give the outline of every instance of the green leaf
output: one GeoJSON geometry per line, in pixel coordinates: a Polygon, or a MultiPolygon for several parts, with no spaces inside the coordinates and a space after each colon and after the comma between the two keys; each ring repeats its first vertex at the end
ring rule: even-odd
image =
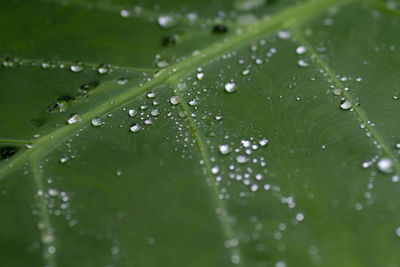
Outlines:
{"type": "Polygon", "coordinates": [[[399,158],[400,70],[400,7],[396,1],[316,0],[303,1],[281,0],[205,0],[201,1],[147,0],[134,4],[126,0],[105,1],[9,0],[2,4],[0,20],[2,24],[0,49],[3,62],[0,71],[0,213],[0,257],[2,266],[349,266],[400,266],[398,253],[400,245],[399,158]]]}

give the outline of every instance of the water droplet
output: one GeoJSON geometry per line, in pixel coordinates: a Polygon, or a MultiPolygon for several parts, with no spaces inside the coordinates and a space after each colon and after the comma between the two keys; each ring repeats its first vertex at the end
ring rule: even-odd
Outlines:
{"type": "Polygon", "coordinates": [[[130,131],[136,133],[140,131],[141,130],[141,126],[137,123],[133,124],[130,128],[130,131]]]}
{"type": "Polygon", "coordinates": [[[303,221],[305,217],[303,213],[297,213],[296,216],[296,220],[300,222],[301,221],[303,221]]]}
{"type": "Polygon", "coordinates": [[[253,184],[250,188],[252,192],[254,192],[258,190],[258,185],[257,184],[253,184]]]}
{"type": "Polygon", "coordinates": [[[269,143],[269,140],[265,138],[261,139],[259,142],[260,146],[264,147],[265,146],[269,143]]]}
{"type": "Polygon", "coordinates": [[[172,96],[170,99],[170,103],[174,105],[176,105],[180,103],[180,99],[179,96],[172,96]]]}
{"type": "Polygon", "coordinates": [[[275,266],[276,267],[286,267],[286,263],[284,261],[280,261],[276,263],[275,266]]]}
{"type": "Polygon", "coordinates": [[[155,117],[161,114],[160,113],[160,112],[158,108],[155,108],[157,109],[153,109],[151,112],[151,115],[155,117]]]}
{"type": "Polygon", "coordinates": [[[130,109],[128,112],[128,113],[130,117],[134,117],[137,113],[138,112],[134,109],[130,109]]]}
{"type": "Polygon", "coordinates": [[[342,101],[340,107],[341,109],[346,110],[350,109],[352,106],[351,102],[350,101],[346,99],[347,100],[342,101]]]}
{"type": "Polygon", "coordinates": [[[41,65],[42,70],[43,69],[47,69],[50,68],[51,65],[50,64],[48,61],[44,61],[41,65]]]}
{"type": "Polygon", "coordinates": [[[256,174],[255,176],[256,180],[260,180],[258,181],[262,180],[263,176],[262,174],[256,174]]]}
{"type": "Polygon", "coordinates": [[[97,71],[100,74],[107,74],[110,70],[110,65],[108,64],[102,64],[98,66],[97,71]]]}
{"type": "Polygon", "coordinates": [[[82,62],[80,61],[79,61],[75,62],[75,63],[71,65],[70,70],[73,72],[77,72],[75,73],[83,71],[84,67],[82,62]]]}
{"type": "Polygon", "coordinates": [[[164,16],[159,16],[158,19],[158,23],[160,27],[164,28],[168,28],[173,26],[174,24],[174,20],[172,16],[166,15],[162,15],[164,16]]]}
{"type": "Polygon", "coordinates": [[[124,9],[120,11],[120,16],[123,18],[128,18],[130,15],[130,11],[124,9]]]}
{"type": "Polygon", "coordinates": [[[242,75],[245,76],[249,75],[250,73],[250,69],[246,69],[242,71],[242,75]]]}
{"type": "Polygon", "coordinates": [[[67,123],[71,125],[74,124],[78,123],[81,119],[79,115],[77,114],[72,114],[67,121],[67,123]]]}
{"type": "Polygon", "coordinates": [[[211,168],[211,173],[214,174],[218,174],[219,172],[219,167],[217,166],[215,166],[211,168]]]}
{"type": "Polygon", "coordinates": [[[116,173],[117,176],[121,176],[122,175],[122,171],[121,170],[117,170],[116,173]]]}
{"type": "Polygon", "coordinates": [[[79,87],[78,91],[83,94],[87,94],[88,92],[89,91],[90,91],[96,88],[99,84],[99,82],[95,81],[93,82],[89,82],[91,83],[84,84],[79,87]]]}
{"type": "Polygon", "coordinates": [[[306,53],[307,49],[304,45],[302,45],[296,48],[296,54],[301,55],[306,53]]]}
{"type": "Polygon", "coordinates": [[[204,73],[200,72],[201,73],[197,73],[196,76],[198,80],[203,80],[204,78],[204,73]]]}
{"type": "Polygon", "coordinates": [[[343,90],[340,88],[336,88],[332,89],[332,91],[334,95],[339,96],[343,94],[343,90]]]}
{"type": "Polygon", "coordinates": [[[394,175],[393,177],[392,175],[391,181],[394,182],[398,182],[399,180],[399,176],[398,175],[394,175]]]}
{"type": "Polygon", "coordinates": [[[249,158],[243,155],[239,155],[236,157],[236,161],[241,164],[245,163],[249,161],[249,158]]]}
{"type": "Polygon", "coordinates": [[[289,31],[282,30],[278,31],[278,37],[281,39],[285,40],[291,37],[291,35],[290,31],[289,31]]]}
{"type": "Polygon", "coordinates": [[[157,95],[152,91],[151,91],[147,93],[147,97],[151,99],[155,97],[157,95]]]}
{"type": "Polygon", "coordinates": [[[14,66],[14,62],[11,58],[7,58],[3,60],[2,65],[5,67],[12,67],[14,66]]]}
{"type": "Polygon", "coordinates": [[[383,173],[389,173],[393,172],[393,166],[392,161],[388,158],[382,158],[377,162],[377,166],[378,170],[382,172],[383,173]]]}
{"type": "Polygon", "coordinates": [[[232,151],[229,145],[227,144],[221,144],[223,145],[219,145],[219,150],[222,155],[226,155],[230,153],[232,151]]]}
{"type": "Polygon", "coordinates": [[[362,80],[362,78],[361,77],[357,77],[356,80],[357,82],[361,82],[362,80]]]}
{"type": "Polygon", "coordinates": [[[225,85],[225,91],[228,93],[232,93],[236,91],[236,90],[235,86],[236,87],[235,83],[231,82],[227,83],[225,85]]]}
{"type": "Polygon", "coordinates": [[[396,234],[399,238],[400,236],[400,225],[396,230],[396,234]]]}
{"type": "Polygon", "coordinates": [[[170,63],[166,60],[159,60],[161,61],[157,62],[157,65],[159,68],[163,68],[168,66],[169,64],[170,63]]]}
{"type": "Polygon", "coordinates": [[[69,157],[65,155],[61,157],[59,161],[61,162],[59,163],[66,163],[69,159],[69,157]]]}
{"type": "Polygon", "coordinates": [[[56,251],[56,247],[54,246],[49,246],[48,249],[48,253],[50,254],[54,254],[56,251]]]}
{"type": "Polygon", "coordinates": [[[302,59],[301,58],[298,62],[298,66],[303,67],[308,67],[309,65],[310,64],[306,61],[302,59]]]}
{"type": "Polygon", "coordinates": [[[92,126],[97,127],[102,125],[102,120],[99,118],[93,118],[91,122],[92,124],[92,126]]]}
{"type": "Polygon", "coordinates": [[[126,78],[122,78],[118,79],[118,84],[121,85],[125,85],[128,81],[128,79],[126,78]]]}
{"type": "Polygon", "coordinates": [[[18,149],[17,147],[13,146],[7,146],[0,148],[1,161],[2,160],[7,159],[11,157],[17,153],[18,149]]]}
{"type": "Polygon", "coordinates": [[[395,148],[398,149],[400,149],[400,142],[396,142],[395,144],[395,148]]]}
{"type": "Polygon", "coordinates": [[[264,190],[268,191],[268,190],[272,189],[271,188],[270,184],[264,184],[264,190]]]}
{"type": "Polygon", "coordinates": [[[234,264],[238,264],[240,261],[240,256],[236,254],[233,254],[231,257],[231,262],[234,264]]]}

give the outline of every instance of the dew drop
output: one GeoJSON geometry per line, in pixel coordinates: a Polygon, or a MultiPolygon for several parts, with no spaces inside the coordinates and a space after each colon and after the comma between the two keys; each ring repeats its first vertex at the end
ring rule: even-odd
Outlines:
{"type": "Polygon", "coordinates": [[[102,74],[107,74],[110,70],[110,65],[108,64],[102,64],[98,66],[97,71],[98,73],[104,75],[102,74]]]}
{"type": "Polygon", "coordinates": [[[50,63],[48,61],[44,61],[41,65],[41,68],[44,69],[49,69],[50,67],[50,63]]]}
{"type": "Polygon", "coordinates": [[[219,167],[217,166],[215,166],[211,168],[211,173],[214,174],[218,174],[219,172],[219,167]]]}
{"type": "Polygon", "coordinates": [[[296,50],[296,54],[301,55],[306,53],[307,49],[304,45],[297,47],[296,50]]]}
{"type": "Polygon", "coordinates": [[[80,120],[81,122],[81,119],[79,115],[77,114],[72,114],[67,121],[68,124],[70,125],[78,123],[80,120]]]}
{"type": "Polygon", "coordinates": [[[164,28],[168,28],[172,26],[173,26],[174,22],[174,20],[172,16],[166,15],[162,15],[164,16],[159,16],[158,19],[158,23],[160,27],[164,28]]]}
{"type": "Polygon", "coordinates": [[[285,40],[291,37],[291,35],[290,31],[289,31],[282,30],[278,31],[278,37],[281,39],[285,40]]]}
{"type": "Polygon", "coordinates": [[[240,261],[240,256],[236,254],[233,254],[231,257],[231,262],[234,264],[238,264],[240,261]]]}
{"type": "Polygon", "coordinates": [[[398,149],[400,149],[400,142],[396,142],[395,144],[395,148],[398,149]]]}
{"type": "Polygon", "coordinates": [[[130,128],[130,131],[136,133],[140,131],[141,130],[141,126],[137,123],[133,124],[130,128]]]}
{"type": "Polygon", "coordinates": [[[400,236],[400,225],[396,230],[396,234],[399,238],[400,236]]]}
{"type": "Polygon", "coordinates": [[[258,190],[258,185],[257,184],[253,184],[250,188],[252,192],[254,192],[258,190]]]}
{"type": "Polygon", "coordinates": [[[170,99],[170,103],[174,105],[176,105],[180,103],[180,99],[179,96],[172,96],[170,99]]]}
{"type": "Polygon", "coordinates": [[[138,112],[134,109],[130,109],[128,112],[128,113],[130,117],[134,117],[137,113],[138,112]]]}
{"type": "Polygon", "coordinates": [[[204,73],[200,72],[199,74],[198,72],[196,76],[198,80],[203,80],[204,78],[204,73]]]}
{"type": "Polygon", "coordinates": [[[227,83],[225,85],[225,90],[227,93],[231,93],[236,92],[236,88],[234,87],[236,87],[235,83],[231,82],[227,83]]]}
{"type": "Polygon", "coordinates": [[[351,102],[350,101],[346,99],[347,100],[342,101],[341,105],[340,106],[341,109],[346,110],[350,109],[352,106],[351,102]]]}
{"type": "Polygon", "coordinates": [[[228,31],[228,27],[222,24],[218,24],[214,26],[213,29],[213,33],[218,34],[226,33],[228,31]]]}
{"type": "Polygon", "coordinates": [[[70,69],[71,71],[76,73],[79,72],[83,71],[84,67],[82,62],[80,61],[76,61],[75,63],[71,65],[70,69]]]}
{"type": "Polygon", "coordinates": [[[126,18],[130,17],[130,11],[124,9],[120,11],[120,15],[122,18],[126,18]]]}
{"type": "Polygon", "coordinates": [[[102,125],[102,120],[99,118],[93,118],[91,122],[92,124],[92,126],[97,127],[102,125]]]}
{"type": "Polygon", "coordinates": [[[219,151],[222,155],[226,155],[230,153],[232,151],[229,145],[227,144],[221,144],[223,145],[219,145],[219,151]]]}
{"type": "Polygon", "coordinates": [[[65,155],[61,157],[59,161],[61,162],[59,163],[66,163],[69,159],[69,157],[65,155]]]}
{"type": "Polygon", "coordinates": [[[303,221],[305,217],[303,213],[297,213],[296,216],[296,220],[300,222],[301,221],[303,221]]]}
{"type": "Polygon", "coordinates": [[[128,81],[128,79],[126,78],[122,78],[118,79],[118,84],[121,85],[125,85],[128,81]]]}
{"type": "Polygon", "coordinates": [[[388,158],[382,158],[377,162],[377,166],[378,170],[382,172],[383,173],[389,173],[393,172],[393,166],[392,161],[388,158]]]}
{"type": "Polygon", "coordinates": [[[236,157],[236,161],[241,164],[245,163],[249,161],[249,158],[243,155],[239,155],[236,157]]]}
{"type": "Polygon", "coordinates": [[[242,75],[245,76],[249,75],[250,73],[250,69],[246,69],[242,71],[242,75]]]}
{"type": "Polygon", "coordinates": [[[160,112],[158,108],[155,108],[157,109],[153,109],[151,112],[151,115],[155,117],[161,114],[160,113],[160,112]]]}
{"type": "Polygon", "coordinates": [[[174,35],[169,35],[171,36],[167,36],[162,39],[162,46],[167,47],[174,46],[176,43],[176,39],[174,35]]]}
{"type": "Polygon", "coordinates": [[[301,58],[298,62],[298,66],[303,67],[304,67],[304,68],[309,66],[309,63],[306,61],[302,59],[301,58]]]}
{"type": "Polygon", "coordinates": [[[265,146],[269,143],[269,140],[265,138],[261,139],[259,142],[260,146],[264,147],[265,146]]]}
{"type": "Polygon", "coordinates": [[[286,263],[284,261],[280,261],[276,263],[274,267],[286,267],[286,263]]]}

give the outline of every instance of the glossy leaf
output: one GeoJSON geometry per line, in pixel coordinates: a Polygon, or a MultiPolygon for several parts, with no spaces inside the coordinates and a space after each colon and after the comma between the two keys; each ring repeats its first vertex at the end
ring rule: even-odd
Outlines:
{"type": "Polygon", "coordinates": [[[3,60],[0,70],[0,210],[1,214],[0,257],[2,266],[356,266],[400,266],[399,143],[400,33],[400,7],[396,1],[311,0],[307,1],[273,0],[197,1],[155,0],[133,3],[124,0],[106,1],[38,1],[6,0],[0,9],[2,21],[0,50],[3,60]]]}

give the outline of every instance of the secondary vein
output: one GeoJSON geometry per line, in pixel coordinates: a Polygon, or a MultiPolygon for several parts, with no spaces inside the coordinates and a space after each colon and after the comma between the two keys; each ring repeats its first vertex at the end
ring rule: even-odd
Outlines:
{"type": "Polygon", "coordinates": [[[30,158],[31,166],[37,193],[35,197],[36,206],[38,210],[39,221],[39,226],[43,248],[43,258],[46,266],[56,267],[55,247],[54,243],[55,239],[49,215],[44,197],[45,192],[44,189],[44,184],[42,174],[39,168],[39,164],[36,158],[30,158]]]}
{"type": "Polygon", "coordinates": [[[328,65],[319,55],[312,46],[303,36],[297,29],[292,27],[292,31],[298,42],[302,43],[307,49],[311,54],[314,60],[324,72],[327,76],[333,82],[335,86],[341,89],[345,98],[350,102],[353,110],[353,114],[355,114],[359,120],[365,127],[369,132],[376,143],[375,144],[378,149],[389,158],[390,158],[395,169],[396,173],[400,174],[400,166],[396,158],[392,152],[385,143],[383,139],[375,129],[374,127],[370,125],[369,121],[365,113],[357,104],[355,97],[348,91],[344,90],[345,86],[342,84],[328,65]]]}

